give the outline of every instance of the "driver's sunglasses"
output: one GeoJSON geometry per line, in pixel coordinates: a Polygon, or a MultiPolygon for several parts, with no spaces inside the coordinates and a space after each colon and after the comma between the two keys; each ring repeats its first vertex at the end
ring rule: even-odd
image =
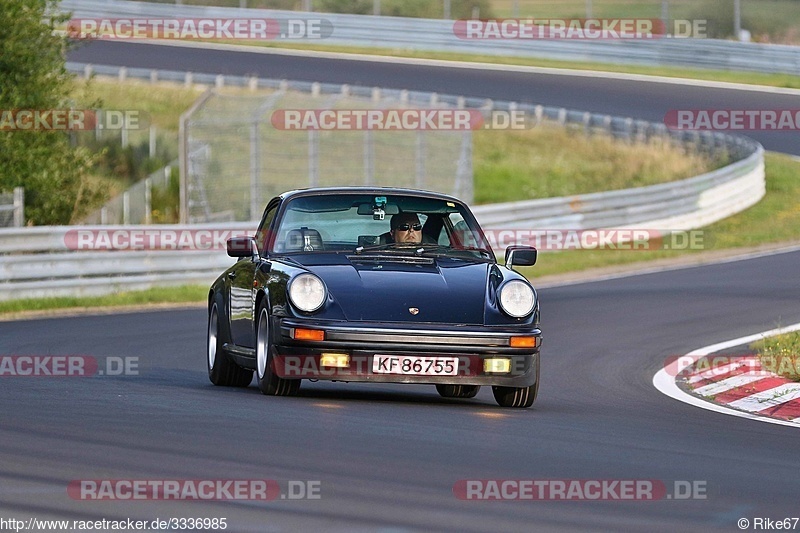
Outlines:
{"type": "Polygon", "coordinates": [[[422,227],[423,226],[419,223],[413,224],[405,223],[397,226],[397,230],[406,232],[407,231],[412,230],[417,231],[421,231],[422,227]]]}

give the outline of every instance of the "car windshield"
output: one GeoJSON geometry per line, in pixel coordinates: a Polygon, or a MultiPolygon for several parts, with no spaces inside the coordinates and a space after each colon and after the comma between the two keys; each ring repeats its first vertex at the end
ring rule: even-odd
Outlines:
{"type": "Polygon", "coordinates": [[[493,259],[494,255],[468,208],[460,203],[449,200],[408,195],[345,194],[339,193],[302,196],[289,200],[285,206],[270,250],[275,253],[297,253],[342,252],[364,254],[379,252],[399,253],[434,254],[493,259]]]}

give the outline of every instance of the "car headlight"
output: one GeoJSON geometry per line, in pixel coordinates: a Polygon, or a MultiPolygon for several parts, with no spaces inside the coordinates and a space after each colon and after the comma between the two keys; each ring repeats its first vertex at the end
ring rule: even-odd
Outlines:
{"type": "Polygon", "coordinates": [[[519,280],[512,280],[503,285],[500,290],[499,299],[500,306],[504,312],[513,317],[520,318],[528,315],[533,311],[535,304],[535,295],[533,289],[527,284],[519,280]]]}
{"type": "Polygon", "coordinates": [[[288,292],[292,304],[300,310],[306,312],[312,312],[318,310],[323,304],[326,298],[326,290],[324,284],[316,275],[308,273],[304,273],[297,276],[291,281],[288,292]]]}

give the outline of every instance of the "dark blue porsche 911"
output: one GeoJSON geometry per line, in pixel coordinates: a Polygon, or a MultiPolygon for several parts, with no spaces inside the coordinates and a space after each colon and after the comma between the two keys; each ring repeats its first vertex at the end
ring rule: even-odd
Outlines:
{"type": "Polygon", "coordinates": [[[490,385],[497,403],[506,407],[530,407],[536,398],[539,382],[541,331],[539,327],[539,305],[535,288],[511,267],[534,265],[537,255],[535,248],[512,246],[505,251],[505,267],[498,264],[487,240],[467,206],[453,197],[429,192],[401,189],[355,187],[297,190],[280,195],[268,203],[255,236],[229,239],[228,254],[239,259],[212,284],[208,299],[208,375],[215,385],[247,387],[255,370],[259,389],[267,395],[294,395],[304,379],[340,381],[433,384],[441,396],[452,398],[474,398],[482,385],[490,385]]]}

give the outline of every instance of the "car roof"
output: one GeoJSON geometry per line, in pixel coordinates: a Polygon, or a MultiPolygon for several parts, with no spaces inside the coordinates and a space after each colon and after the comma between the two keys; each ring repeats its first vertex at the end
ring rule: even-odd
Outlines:
{"type": "Polygon", "coordinates": [[[416,189],[386,187],[354,186],[348,187],[323,187],[298,189],[285,192],[279,196],[283,199],[287,199],[302,196],[308,196],[320,194],[328,195],[345,194],[364,194],[387,195],[403,195],[445,200],[464,204],[464,202],[455,197],[438,192],[416,189]]]}

